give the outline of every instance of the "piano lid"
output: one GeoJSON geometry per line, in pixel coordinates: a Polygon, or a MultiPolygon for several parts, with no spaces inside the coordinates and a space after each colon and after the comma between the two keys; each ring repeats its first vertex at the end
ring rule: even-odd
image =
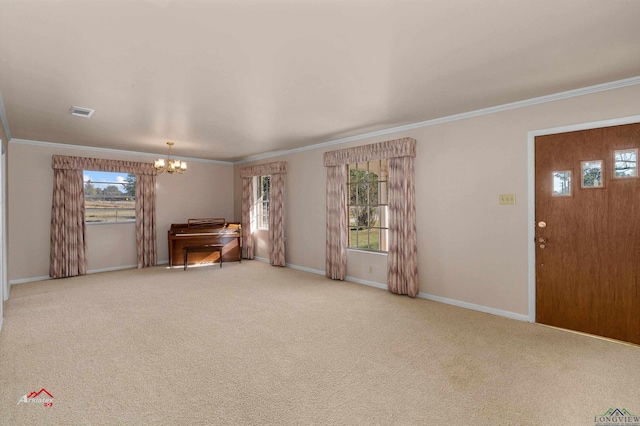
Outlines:
{"type": "Polygon", "coordinates": [[[241,223],[227,223],[224,218],[207,218],[205,219],[188,219],[188,223],[182,223],[172,224],[169,233],[171,235],[180,236],[180,234],[193,236],[202,235],[229,234],[235,234],[241,232],[241,223]]]}
{"type": "Polygon", "coordinates": [[[225,218],[198,218],[196,219],[188,219],[188,227],[217,227],[224,226],[226,223],[225,218]]]}

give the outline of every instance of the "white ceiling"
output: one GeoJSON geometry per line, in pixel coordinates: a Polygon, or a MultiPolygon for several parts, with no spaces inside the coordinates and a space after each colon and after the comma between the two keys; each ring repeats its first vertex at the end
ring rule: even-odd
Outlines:
{"type": "Polygon", "coordinates": [[[166,141],[175,141],[174,153],[178,156],[233,161],[273,151],[285,150],[632,77],[640,76],[640,1],[636,0],[121,0],[0,0],[0,90],[12,138],[166,154],[166,141]],[[97,110],[91,119],[70,116],[69,108],[74,105],[97,110]]]}

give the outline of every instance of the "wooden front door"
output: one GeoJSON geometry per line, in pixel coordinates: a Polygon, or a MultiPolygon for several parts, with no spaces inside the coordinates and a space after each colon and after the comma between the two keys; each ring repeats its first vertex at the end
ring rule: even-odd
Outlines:
{"type": "Polygon", "coordinates": [[[536,321],[540,323],[640,344],[640,182],[637,159],[640,146],[640,123],[535,137],[536,297],[536,321]]]}

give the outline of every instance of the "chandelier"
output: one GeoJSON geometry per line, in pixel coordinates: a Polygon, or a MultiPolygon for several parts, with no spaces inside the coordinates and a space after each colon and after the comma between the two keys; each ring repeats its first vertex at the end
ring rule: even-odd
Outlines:
{"type": "Polygon", "coordinates": [[[167,145],[169,145],[169,152],[166,160],[161,158],[154,161],[154,167],[158,173],[168,172],[170,174],[176,173],[180,174],[185,172],[187,168],[186,162],[178,160],[171,158],[171,151],[174,144],[173,142],[167,142],[167,145]]]}

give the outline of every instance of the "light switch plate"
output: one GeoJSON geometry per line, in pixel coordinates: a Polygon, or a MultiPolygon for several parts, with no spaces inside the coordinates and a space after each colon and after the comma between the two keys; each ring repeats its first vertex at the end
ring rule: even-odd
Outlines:
{"type": "Polygon", "coordinates": [[[514,194],[500,194],[499,197],[499,205],[515,205],[516,203],[516,195],[514,194]]]}

